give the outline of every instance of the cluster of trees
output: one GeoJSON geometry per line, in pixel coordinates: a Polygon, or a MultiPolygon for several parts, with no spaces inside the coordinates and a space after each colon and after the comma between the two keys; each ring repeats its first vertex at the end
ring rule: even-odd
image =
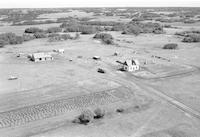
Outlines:
{"type": "Polygon", "coordinates": [[[100,29],[100,27],[96,27],[92,25],[84,25],[77,22],[66,22],[60,25],[61,28],[64,28],[64,32],[81,32],[81,34],[93,34],[99,31],[100,29]]]}
{"type": "Polygon", "coordinates": [[[182,42],[186,42],[190,43],[195,42],[200,42],[200,34],[189,34],[186,38],[185,36],[183,40],[182,41],[182,42]]]}
{"type": "Polygon", "coordinates": [[[68,39],[75,40],[80,38],[80,34],[79,33],[75,33],[77,34],[73,37],[71,35],[67,34],[58,34],[52,33],[54,34],[51,34],[47,37],[49,37],[49,42],[61,41],[68,40],[68,39]]]}
{"type": "Polygon", "coordinates": [[[19,36],[13,33],[6,33],[0,34],[0,47],[4,47],[5,45],[12,44],[10,45],[16,44],[20,44],[24,42],[25,41],[29,41],[34,39],[45,38],[49,37],[50,41],[55,41],[71,39],[77,39],[81,36],[77,33],[75,37],[72,37],[68,34],[59,34],[57,33],[62,32],[62,28],[58,27],[53,27],[49,28],[46,30],[41,29],[36,27],[31,27],[24,30],[25,33],[21,36],[19,36]]]}
{"type": "Polygon", "coordinates": [[[89,25],[102,26],[112,26],[120,24],[120,23],[112,21],[84,21],[79,23],[82,23],[80,24],[89,25]]]}
{"type": "Polygon", "coordinates": [[[195,42],[200,42],[200,31],[198,30],[190,30],[192,31],[188,31],[178,32],[174,34],[180,36],[184,37],[182,41],[182,42],[186,42],[190,43],[195,42]]]}
{"type": "Polygon", "coordinates": [[[114,44],[114,40],[113,42],[114,39],[111,34],[105,33],[98,33],[92,38],[97,39],[103,40],[102,41],[103,43],[108,44],[114,44]]]}
{"type": "Polygon", "coordinates": [[[21,44],[23,41],[23,37],[22,36],[18,36],[13,33],[2,33],[4,34],[0,34],[0,47],[3,47],[4,45],[11,44],[21,44]]]}
{"type": "Polygon", "coordinates": [[[32,35],[36,38],[44,38],[48,37],[48,34],[62,32],[62,28],[58,27],[51,27],[46,30],[41,29],[36,27],[32,27],[25,29],[24,33],[25,31],[26,35],[27,33],[32,34],[34,34],[32,35]]]}
{"type": "Polygon", "coordinates": [[[126,24],[122,24],[113,26],[112,30],[115,31],[122,31],[122,34],[130,34],[139,35],[141,33],[149,33],[160,34],[164,33],[163,26],[162,26],[158,23],[151,23],[153,22],[145,23],[137,22],[131,21],[133,22],[130,22],[126,24]]]}
{"type": "Polygon", "coordinates": [[[17,26],[28,25],[35,25],[44,24],[48,24],[57,23],[57,21],[49,20],[43,21],[39,21],[29,20],[27,21],[19,22],[15,22],[11,25],[13,26],[17,26]]]}

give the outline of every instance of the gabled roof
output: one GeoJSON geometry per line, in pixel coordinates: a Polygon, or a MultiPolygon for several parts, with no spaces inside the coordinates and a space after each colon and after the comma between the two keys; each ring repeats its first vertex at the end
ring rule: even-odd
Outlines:
{"type": "Polygon", "coordinates": [[[42,52],[38,53],[33,53],[32,56],[34,58],[39,58],[52,57],[50,54],[42,52]]]}
{"type": "Polygon", "coordinates": [[[124,63],[124,65],[130,66],[135,65],[139,65],[139,61],[137,60],[126,60],[124,63]]]}
{"type": "Polygon", "coordinates": [[[132,66],[132,60],[126,60],[124,64],[128,66],[132,66]]]}

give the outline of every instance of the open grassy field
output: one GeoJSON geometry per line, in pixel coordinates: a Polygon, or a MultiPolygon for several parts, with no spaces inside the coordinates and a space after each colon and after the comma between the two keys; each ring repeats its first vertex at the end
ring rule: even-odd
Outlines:
{"type": "MultiPolygon", "coordinates": [[[[183,37],[174,35],[177,32],[194,29],[199,30],[199,21],[193,24],[177,23],[168,23],[177,28],[163,28],[163,33],[159,34],[142,32],[138,35],[130,34],[122,34],[122,31],[104,30],[100,33],[108,33],[113,37],[111,44],[104,43],[101,39],[93,39],[96,32],[91,34],[83,34],[79,31],[80,37],[76,39],[71,38],[66,40],[61,40],[49,41],[50,37],[39,38],[17,44],[8,44],[0,49],[0,136],[3,137],[108,137],[125,137],[129,136],[136,137],[199,137],[200,133],[200,96],[199,92],[200,78],[200,54],[199,42],[188,43],[182,42],[183,37]],[[101,119],[95,119],[87,125],[71,122],[85,110],[89,110],[93,111],[97,108],[101,108],[105,110],[105,116],[101,119]],[[140,63],[140,70],[135,72],[120,71],[122,64],[116,62],[123,62],[128,59],[138,59],[140,63]],[[37,52],[43,52],[52,54],[53,60],[38,62],[33,62],[27,56],[37,52]],[[177,49],[163,49],[163,45],[173,43],[179,44],[177,49]],[[54,52],[55,49],[64,49],[64,54],[54,52]],[[99,68],[103,69],[105,73],[98,73],[99,68]],[[93,56],[99,56],[101,59],[94,59],[93,56]],[[16,77],[17,79],[10,80],[9,77],[16,77]]],[[[92,18],[90,21],[113,21],[119,23],[127,23],[132,20],[132,16],[120,16],[124,10],[116,10],[108,8],[106,13],[99,10],[89,11],[92,9],[77,9],[71,12],[47,13],[42,13],[36,18],[46,18],[46,19],[71,17],[75,19],[79,16],[92,18]],[[107,12],[115,13],[114,16],[106,16],[107,12]],[[101,15],[95,15],[100,11],[101,15]]],[[[47,24],[20,26],[0,26],[0,33],[11,32],[22,35],[25,29],[31,27],[37,27],[45,30],[51,27],[59,27],[61,23],[47,24]]],[[[62,31],[54,34],[68,34],[75,37],[76,32],[66,32],[62,31]]],[[[167,11],[155,11],[156,14],[163,14],[166,16],[172,12],[167,11]]],[[[136,13],[127,8],[127,13],[134,15],[136,13]]],[[[139,14],[144,12],[138,9],[139,14]]]]}

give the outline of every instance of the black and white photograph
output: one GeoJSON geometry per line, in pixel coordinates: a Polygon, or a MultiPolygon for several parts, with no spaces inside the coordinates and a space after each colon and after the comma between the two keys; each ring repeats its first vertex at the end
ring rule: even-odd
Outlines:
{"type": "Polygon", "coordinates": [[[0,0],[0,137],[200,137],[200,0],[0,0]]]}

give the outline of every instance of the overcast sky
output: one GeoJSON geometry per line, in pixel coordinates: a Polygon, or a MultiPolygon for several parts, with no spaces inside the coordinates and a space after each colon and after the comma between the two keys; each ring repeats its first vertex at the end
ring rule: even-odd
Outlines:
{"type": "Polygon", "coordinates": [[[41,8],[60,7],[161,7],[169,7],[173,6],[174,7],[200,7],[200,0],[0,0],[0,8],[41,8]]]}

